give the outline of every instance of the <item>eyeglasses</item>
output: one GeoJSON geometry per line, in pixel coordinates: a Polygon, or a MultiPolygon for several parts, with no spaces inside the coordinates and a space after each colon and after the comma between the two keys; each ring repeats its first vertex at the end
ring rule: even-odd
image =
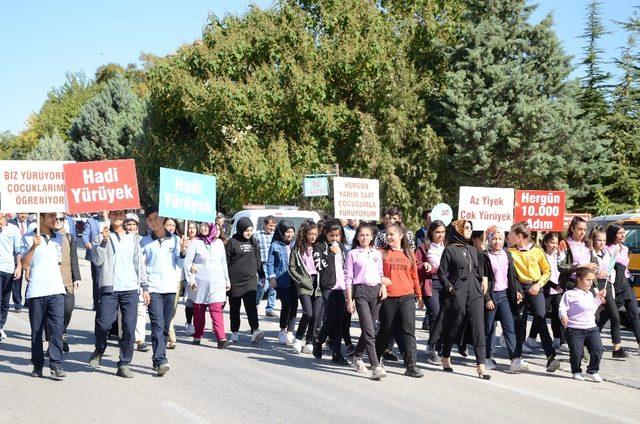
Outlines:
{"type": "Polygon", "coordinates": [[[62,222],[65,221],[65,218],[56,218],[57,223],[58,222],[62,222]]]}

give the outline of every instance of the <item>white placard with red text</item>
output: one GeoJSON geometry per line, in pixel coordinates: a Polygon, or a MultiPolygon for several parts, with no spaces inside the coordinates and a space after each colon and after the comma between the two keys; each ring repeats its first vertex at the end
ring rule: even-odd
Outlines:
{"type": "Polygon", "coordinates": [[[472,221],[474,231],[483,231],[494,224],[504,231],[509,230],[513,222],[514,196],[514,188],[474,187],[461,186],[459,193],[459,203],[458,218],[472,221]]]}

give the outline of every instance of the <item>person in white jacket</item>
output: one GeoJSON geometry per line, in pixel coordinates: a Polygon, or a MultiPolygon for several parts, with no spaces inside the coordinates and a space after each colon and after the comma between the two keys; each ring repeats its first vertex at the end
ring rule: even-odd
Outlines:
{"type": "Polygon", "coordinates": [[[142,256],[143,265],[140,270],[142,285],[147,284],[149,288],[150,301],[148,308],[151,325],[153,355],[152,359],[153,367],[159,376],[164,376],[170,369],[166,355],[167,341],[170,324],[174,314],[174,305],[176,293],[175,277],[178,271],[183,264],[183,258],[181,254],[182,241],[177,236],[170,233],[164,228],[163,222],[158,213],[157,206],[147,207],[147,225],[153,232],[140,240],[140,249],[142,256]]]}
{"type": "Polygon", "coordinates": [[[230,287],[230,283],[227,265],[225,248],[222,241],[218,237],[218,227],[212,223],[201,223],[198,234],[188,247],[184,261],[184,271],[187,282],[187,295],[194,305],[194,322],[195,332],[193,336],[193,344],[199,345],[204,332],[205,322],[205,313],[208,309],[213,325],[213,331],[217,340],[218,348],[222,349],[232,343],[226,337],[224,323],[223,310],[226,298],[226,292],[230,287]]]}

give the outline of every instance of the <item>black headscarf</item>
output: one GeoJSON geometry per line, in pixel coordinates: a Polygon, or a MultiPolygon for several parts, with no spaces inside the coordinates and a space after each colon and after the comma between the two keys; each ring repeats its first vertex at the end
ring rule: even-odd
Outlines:
{"type": "Polygon", "coordinates": [[[249,227],[253,227],[254,225],[250,218],[246,217],[241,217],[238,221],[236,225],[236,232],[233,237],[242,242],[245,242],[249,240],[244,237],[244,233],[249,227]]]}
{"type": "Polygon", "coordinates": [[[285,241],[284,234],[290,229],[295,229],[291,221],[285,220],[281,220],[276,228],[272,241],[274,242],[278,241],[286,245],[287,245],[292,241],[285,241]]]}
{"type": "Polygon", "coordinates": [[[456,220],[449,224],[446,229],[446,235],[447,245],[457,244],[462,245],[470,245],[472,240],[464,238],[464,226],[467,221],[465,220],[456,220]]]}

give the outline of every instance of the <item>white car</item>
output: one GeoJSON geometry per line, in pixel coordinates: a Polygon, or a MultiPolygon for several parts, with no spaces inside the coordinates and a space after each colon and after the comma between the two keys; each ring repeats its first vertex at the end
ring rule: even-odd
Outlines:
{"type": "Polygon", "coordinates": [[[269,208],[259,208],[242,210],[236,213],[232,218],[231,237],[236,231],[236,223],[240,218],[247,217],[254,223],[254,232],[263,229],[264,225],[264,218],[270,215],[274,216],[277,221],[285,219],[291,221],[297,231],[303,222],[310,219],[317,223],[320,219],[320,216],[317,212],[313,211],[298,210],[296,206],[279,206],[281,207],[269,208]]]}

